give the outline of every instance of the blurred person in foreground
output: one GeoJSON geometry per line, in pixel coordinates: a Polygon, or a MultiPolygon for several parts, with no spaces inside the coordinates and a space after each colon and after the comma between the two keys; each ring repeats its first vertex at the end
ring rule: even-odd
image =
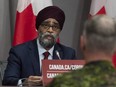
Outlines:
{"type": "Polygon", "coordinates": [[[83,68],[78,70],[67,73],[64,74],[59,76],[54,79],[53,80],[49,85],[49,87],[116,87],[116,71],[112,63],[112,56],[115,51],[114,49],[116,48],[116,26],[115,21],[111,18],[105,15],[97,15],[89,19],[85,22],[84,30],[83,33],[81,37],[81,46],[84,56],[84,60],[85,58],[86,63],[83,68]]]}
{"type": "MultiPolygon", "coordinates": [[[[21,84],[20,79],[22,82],[23,78],[25,80],[24,82],[25,84],[34,85],[42,85],[42,72],[41,74],[42,66],[42,62],[41,62],[44,58],[48,58],[48,60],[59,59],[69,59],[67,60],[75,59],[75,50],[69,47],[68,47],[56,42],[57,39],[59,35],[63,28],[63,26],[65,19],[65,15],[63,11],[58,7],[54,6],[49,6],[41,10],[38,14],[36,18],[36,25],[35,25],[38,32],[38,38],[35,39],[31,41],[27,42],[23,44],[21,44],[11,48],[8,59],[8,64],[6,69],[5,72],[2,84],[5,85],[16,86],[17,84],[19,85],[21,84]],[[48,56],[46,57],[44,57],[44,54],[48,56]]],[[[27,31],[28,33],[28,28],[27,31]]]]}

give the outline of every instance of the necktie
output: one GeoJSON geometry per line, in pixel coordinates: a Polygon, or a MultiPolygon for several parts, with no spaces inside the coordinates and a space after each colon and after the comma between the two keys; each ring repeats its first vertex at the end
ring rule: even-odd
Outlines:
{"type": "Polygon", "coordinates": [[[48,56],[51,54],[47,51],[43,53],[44,57],[44,59],[48,59],[48,56]]]}

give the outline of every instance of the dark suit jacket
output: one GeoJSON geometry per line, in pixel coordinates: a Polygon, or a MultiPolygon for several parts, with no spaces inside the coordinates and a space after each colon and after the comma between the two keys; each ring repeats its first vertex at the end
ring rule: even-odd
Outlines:
{"type": "MultiPolygon", "coordinates": [[[[39,57],[38,52],[36,39],[34,40],[33,40],[29,42],[27,42],[23,44],[16,46],[12,48],[11,49],[9,53],[8,62],[7,68],[6,68],[2,84],[5,85],[17,85],[18,80],[22,78],[26,78],[30,76],[31,75],[37,76],[41,76],[40,67],[39,61],[39,57]]],[[[75,59],[75,53],[74,49],[67,47],[57,43],[57,45],[56,43],[54,48],[53,55],[53,59],[58,59],[58,57],[55,52],[57,50],[59,53],[62,59],[75,59]]]]}

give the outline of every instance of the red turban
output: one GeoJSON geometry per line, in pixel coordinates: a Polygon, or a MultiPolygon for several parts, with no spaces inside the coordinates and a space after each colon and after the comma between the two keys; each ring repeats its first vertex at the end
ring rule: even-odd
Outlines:
{"type": "Polygon", "coordinates": [[[59,7],[55,6],[49,6],[41,10],[38,14],[36,18],[36,29],[38,29],[38,28],[43,21],[49,18],[53,18],[58,21],[59,24],[61,29],[62,30],[65,19],[65,13],[64,15],[63,9],[62,11],[59,7]]]}

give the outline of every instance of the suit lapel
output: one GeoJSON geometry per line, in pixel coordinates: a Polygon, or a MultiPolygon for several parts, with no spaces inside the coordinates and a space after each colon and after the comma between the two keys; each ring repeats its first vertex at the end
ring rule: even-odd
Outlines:
{"type": "Polygon", "coordinates": [[[30,51],[30,55],[29,53],[32,63],[32,64],[34,71],[35,75],[41,75],[40,70],[39,57],[38,53],[38,49],[36,39],[32,41],[33,42],[29,44],[30,51]]]}

